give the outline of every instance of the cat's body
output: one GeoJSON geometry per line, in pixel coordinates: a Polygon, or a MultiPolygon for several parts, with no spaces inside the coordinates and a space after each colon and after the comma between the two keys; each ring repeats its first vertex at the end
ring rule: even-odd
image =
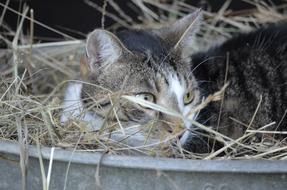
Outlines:
{"type": "MultiPolygon", "coordinates": [[[[61,119],[65,123],[71,116],[80,117],[91,124],[92,128],[99,129],[105,117],[109,121],[120,121],[126,124],[125,128],[135,124],[144,125],[139,129],[138,138],[145,142],[147,138],[154,140],[164,139],[163,135],[176,133],[175,128],[182,122],[187,130],[183,131],[180,141],[187,149],[198,152],[206,151],[206,143],[192,132],[197,128],[191,125],[189,119],[197,120],[214,128],[218,123],[218,115],[221,110],[221,115],[218,130],[231,137],[235,138],[243,134],[245,128],[231,121],[228,116],[233,117],[248,125],[255,111],[261,94],[263,98],[261,105],[253,124],[259,128],[273,121],[280,122],[286,109],[286,95],[287,71],[286,54],[287,36],[286,27],[260,31],[240,36],[206,52],[197,54],[187,58],[183,55],[183,51],[190,45],[194,30],[191,26],[197,21],[198,13],[183,18],[169,27],[158,30],[136,31],[127,31],[115,35],[103,30],[96,30],[89,35],[87,42],[87,61],[89,68],[89,72],[85,77],[85,83],[71,84],[68,88],[64,104],[65,111],[61,119]],[[227,78],[229,85],[226,90],[222,111],[220,108],[220,102],[213,103],[205,109],[200,111],[198,115],[189,113],[200,104],[203,98],[220,89],[224,84],[226,64],[229,68],[227,78]],[[183,122],[179,118],[126,101],[122,99],[116,103],[121,95],[130,95],[159,105],[173,110],[181,114],[185,118],[183,122]],[[116,104],[116,109],[111,115],[112,104],[116,104]],[[229,60],[227,65],[226,60],[227,51],[229,54],[229,60]],[[144,127],[151,123],[154,127],[144,127]],[[72,93],[75,87],[77,93],[72,93]],[[108,96],[112,92],[116,94],[108,96]],[[87,113],[81,114],[82,110],[87,113]]],[[[286,126],[286,119],[282,119],[280,127],[286,126]]]]}
{"type": "MultiPolygon", "coordinates": [[[[223,86],[225,79],[229,84],[225,92],[223,103],[221,101],[212,103],[199,113],[198,120],[208,126],[212,126],[220,132],[235,139],[242,136],[254,116],[255,116],[249,129],[260,128],[273,122],[277,122],[266,129],[270,131],[275,130],[287,130],[287,119],[286,115],[287,107],[287,24],[279,24],[256,30],[252,32],[240,34],[227,41],[204,52],[198,53],[192,56],[192,61],[193,73],[198,81],[202,81],[199,86],[203,95],[211,94],[219,90],[223,86]],[[262,101],[260,104],[260,96],[262,96],[262,101]],[[257,105],[259,108],[256,113],[257,105]]],[[[192,147],[197,150],[196,143],[192,147]]]]}

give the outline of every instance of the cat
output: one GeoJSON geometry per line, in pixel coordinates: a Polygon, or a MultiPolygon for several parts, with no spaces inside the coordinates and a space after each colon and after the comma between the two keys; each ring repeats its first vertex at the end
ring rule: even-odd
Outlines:
{"type": "MultiPolygon", "coordinates": [[[[191,60],[192,72],[197,81],[204,81],[199,84],[202,96],[206,96],[219,90],[226,81],[230,82],[225,92],[223,103],[219,102],[214,102],[208,105],[199,115],[197,119],[200,122],[208,126],[212,126],[222,133],[234,139],[241,137],[245,132],[248,127],[256,129],[267,125],[273,122],[277,122],[266,130],[277,130],[282,131],[287,130],[287,119],[286,115],[287,111],[287,23],[277,23],[246,33],[241,33],[235,36],[219,45],[213,47],[206,51],[200,52],[192,55],[191,60]],[[252,121],[253,115],[255,119],[252,121]],[[256,110],[258,105],[258,112],[256,110]]],[[[192,138],[188,141],[190,145],[188,149],[192,149],[198,152],[198,148],[202,147],[202,140],[197,142],[192,138]]],[[[281,134],[280,139],[285,138],[281,134]]]]}
{"type": "MultiPolygon", "coordinates": [[[[86,59],[83,63],[86,73],[82,78],[83,82],[74,82],[69,84],[67,88],[63,104],[64,109],[61,118],[61,123],[66,123],[73,118],[77,118],[87,122],[91,130],[99,130],[106,121],[111,122],[120,121],[121,125],[125,130],[123,134],[132,135],[129,139],[134,138],[129,143],[134,146],[164,141],[171,134],[175,133],[175,128],[183,123],[186,128],[191,128],[191,123],[187,120],[183,121],[179,118],[150,109],[144,106],[138,105],[121,98],[116,109],[116,114],[111,113],[112,104],[111,100],[117,99],[117,94],[134,96],[139,99],[145,100],[173,110],[180,113],[185,116],[201,102],[201,98],[197,82],[191,73],[191,67],[189,62],[183,52],[192,42],[200,21],[199,11],[198,11],[179,20],[170,26],[165,28],[145,30],[125,30],[114,34],[108,31],[100,29],[96,29],[88,35],[86,43],[86,59]],[[189,27],[192,21],[194,27],[189,27]]],[[[180,141],[183,145],[190,134],[187,129],[183,134],[179,134],[180,141]]],[[[121,138],[114,135],[114,139],[121,138]]],[[[195,119],[196,115],[191,115],[195,119]]]]}
{"type": "MultiPolygon", "coordinates": [[[[286,49],[287,41],[287,30],[286,26],[258,30],[254,32],[239,35],[207,51],[198,53],[188,52],[193,43],[201,21],[200,10],[194,13],[187,15],[169,26],[158,29],[132,30],[125,30],[114,34],[106,30],[96,29],[88,35],[86,43],[86,60],[83,64],[84,76],[81,82],[70,83],[67,88],[63,105],[64,110],[60,122],[65,123],[75,117],[87,122],[92,130],[98,130],[103,127],[106,122],[113,122],[120,121],[121,127],[126,130],[122,134],[131,135],[134,139],[129,143],[136,147],[148,142],[153,143],[163,142],[169,135],[175,135],[184,149],[195,152],[207,152],[211,150],[209,144],[204,138],[196,134],[198,128],[192,124],[190,120],[195,120],[213,128],[218,126],[218,131],[235,139],[245,133],[244,127],[229,118],[235,118],[247,124],[253,116],[260,97],[262,94],[262,102],[252,125],[261,127],[273,121],[280,122],[279,128],[286,127],[287,121],[283,117],[287,107],[287,93],[286,89],[287,77],[286,49]],[[142,105],[133,103],[121,98],[122,95],[127,95],[151,102],[175,111],[181,114],[183,119],[151,109],[142,105]],[[191,113],[207,96],[219,90],[224,84],[225,80],[229,82],[225,92],[222,107],[220,102],[215,102],[196,113],[191,113]],[[182,124],[186,129],[177,134],[176,128],[182,124]],[[227,79],[225,78],[225,73],[228,64],[227,79]]],[[[115,134],[114,139],[119,139],[115,134]]]]}

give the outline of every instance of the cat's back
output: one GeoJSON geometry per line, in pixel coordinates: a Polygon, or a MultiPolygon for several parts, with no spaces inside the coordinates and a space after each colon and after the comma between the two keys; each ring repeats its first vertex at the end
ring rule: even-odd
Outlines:
{"type": "MultiPolygon", "coordinates": [[[[287,119],[284,119],[284,114],[287,108],[287,22],[266,27],[247,33],[243,33],[236,36],[219,45],[212,48],[205,52],[202,52],[192,56],[192,64],[194,68],[195,77],[200,81],[209,81],[201,84],[201,88],[205,90],[209,93],[219,90],[223,85],[225,80],[230,82],[225,94],[225,103],[223,113],[226,117],[222,119],[222,125],[233,125],[234,123],[230,121],[230,117],[235,118],[245,123],[249,122],[262,96],[262,101],[254,122],[258,126],[263,126],[274,121],[281,122],[279,126],[285,128],[287,124],[287,119]]],[[[220,110],[220,104],[216,103],[213,105],[213,115],[215,124],[218,118],[218,114],[220,110]]]]}
{"type": "Polygon", "coordinates": [[[229,66],[229,73],[236,73],[240,72],[240,76],[244,77],[242,81],[257,76],[259,80],[264,78],[269,80],[274,79],[277,84],[287,82],[287,23],[282,23],[280,24],[276,24],[261,28],[248,33],[241,33],[219,45],[212,47],[207,51],[198,53],[192,56],[192,66],[195,68],[194,73],[199,75],[203,74],[211,78],[215,77],[216,79],[224,77],[227,62],[229,66]],[[281,81],[275,80],[278,79],[278,73],[281,77],[281,81]]]}
{"type": "Polygon", "coordinates": [[[240,33],[231,38],[220,45],[214,47],[210,49],[203,54],[210,56],[217,55],[223,55],[227,52],[235,52],[240,53],[245,50],[252,51],[264,51],[271,54],[275,54],[282,53],[287,51],[287,22],[285,23],[275,24],[260,28],[256,30],[250,32],[240,33]]]}

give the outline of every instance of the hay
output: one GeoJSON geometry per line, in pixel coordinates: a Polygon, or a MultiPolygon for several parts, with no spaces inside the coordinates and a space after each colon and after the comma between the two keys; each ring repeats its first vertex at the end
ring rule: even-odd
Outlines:
{"type": "MultiPolygon", "coordinates": [[[[126,134],[119,122],[112,123],[108,122],[100,131],[90,131],[85,122],[74,120],[64,127],[60,122],[61,104],[66,84],[78,75],[80,59],[84,52],[84,43],[39,22],[31,16],[27,16],[27,8],[22,14],[0,3],[0,6],[5,7],[0,19],[4,33],[0,33],[0,38],[8,46],[0,54],[0,140],[16,141],[23,145],[30,144],[70,149],[74,151],[81,151],[102,152],[112,154],[125,154],[129,155],[140,154],[155,156],[164,156],[195,159],[287,159],[287,142],[274,139],[274,135],[279,133],[283,134],[287,132],[271,131],[267,129],[276,123],[271,123],[256,130],[248,129],[251,124],[245,124],[233,118],[232,120],[247,127],[245,135],[237,139],[229,138],[208,127],[194,121],[192,123],[199,128],[209,133],[209,138],[222,142],[226,146],[209,154],[196,154],[182,150],[177,137],[187,129],[177,125],[173,133],[160,142],[146,143],[132,147],[125,143],[128,139],[132,139],[139,131],[148,129],[148,139],[155,127],[152,122],[143,127],[134,126],[129,128],[135,132],[122,139],[120,135],[117,140],[111,139],[109,135],[126,134]],[[74,41],[59,42],[42,44],[30,44],[33,40],[32,31],[27,44],[20,45],[17,43],[28,41],[21,35],[22,27],[21,22],[16,32],[10,30],[5,23],[4,12],[11,11],[19,15],[23,18],[31,21],[31,31],[33,24],[38,24],[74,41]],[[259,133],[265,135],[260,142],[256,141],[255,135],[259,133]],[[7,33],[12,34],[14,38],[12,43],[4,34],[7,33]],[[178,146],[170,146],[171,142],[176,143],[178,146]],[[223,151],[225,156],[220,156],[223,151]]],[[[227,11],[230,0],[226,2],[218,13],[203,11],[204,21],[196,39],[196,45],[191,47],[191,51],[205,50],[212,45],[215,39],[222,41],[230,37],[235,33],[241,31],[247,31],[268,23],[286,20],[287,3],[277,6],[271,6],[259,1],[249,1],[255,5],[253,9],[234,12],[227,11]]],[[[132,18],[125,14],[113,0],[104,1],[116,10],[120,16],[116,16],[106,11],[106,7],[101,7],[90,1],[85,0],[86,3],[100,11],[106,16],[112,18],[122,26],[136,28],[159,27],[173,21],[189,12],[193,12],[197,8],[180,1],[157,1],[143,0],[137,1],[131,0],[143,13],[140,19],[142,24],[135,23],[132,18]],[[155,8],[160,11],[154,12],[155,8]]],[[[182,118],[180,114],[166,108],[128,96],[122,96],[121,98],[161,111],[172,116],[182,118]]],[[[195,111],[202,109],[211,101],[220,101],[224,95],[225,85],[221,91],[207,98],[195,111]]],[[[118,94],[109,94],[115,106],[108,114],[114,114],[117,103],[118,94]]],[[[25,176],[25,163],[22,163],[23,171],[21,175],[25,176]]],[[[46,187],[50,182],[44,175],[43,177],[47,182],[46,187]]],[[[111,30],[115,29],[119,25],[112,25],[111,30]]],[[[24,158],[25,146],[22,146],[24,158]]],[[[104,27],[104,18],[101,23],[104,27]]]]}

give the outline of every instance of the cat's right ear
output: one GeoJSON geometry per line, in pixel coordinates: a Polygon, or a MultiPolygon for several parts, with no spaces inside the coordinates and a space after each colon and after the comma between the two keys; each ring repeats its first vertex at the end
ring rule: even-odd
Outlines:
{"type": "Polygon", "coordinates": [[[170,44],[174,49],[178,49],[182,51],[189,48],[193,43],[194,37],[198,30],[202,19],[202,16],[201,9],[199,9],[194,12],[183,17],[172,24],[170,26],[161,28],[156,30],[153,30],[155,33],[166,41],[170,43],[170,44]]]}
{"type": "Polygon", "coordinates": [[[91,70],[93,70],[98,67],[104,67],[105,65],[114,64],[120,59],[124,52],[129,52],[129,51],[114,34],[105,30],[100,29],[96,29],[88,35],[86,45],[87,62],[91,70]]]}

